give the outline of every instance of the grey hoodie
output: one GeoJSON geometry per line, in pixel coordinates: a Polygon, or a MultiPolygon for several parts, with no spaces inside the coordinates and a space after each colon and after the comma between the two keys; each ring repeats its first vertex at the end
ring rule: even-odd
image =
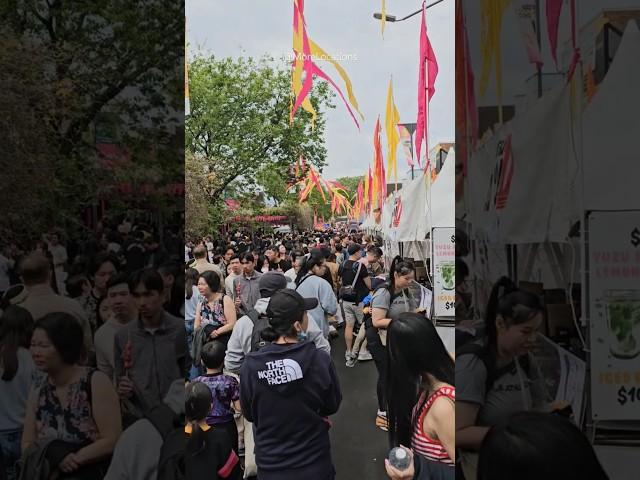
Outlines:
{"type": "MultiPolygon", "coordinates": [[[[231,336],[228,343],[225,361],[225,369],[233,373],[238,373],[244,361],[245,357],[251,350],[251,341],[253,330],[253,321],[246,315],[239,319],[234,326],[231,336]]],[[[323,335],[321,330],[311,316],[309,316],[309,323],[307,331],[309,341],[314,342],[317,349],[330,354],[331,348],[329,342],[323,335]]],[[[256,303],[254,308],[260,314],[265,314],[270,298],[260,298],[256,303]]]]}

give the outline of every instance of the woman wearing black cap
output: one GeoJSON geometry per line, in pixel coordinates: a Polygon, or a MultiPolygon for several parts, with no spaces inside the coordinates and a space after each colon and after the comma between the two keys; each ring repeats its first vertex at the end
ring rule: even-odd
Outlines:
{"type": "Polygon", "coordinates": [[[305,340],[308,323],[307,311],[317,307],[318,299],[304,298],[297,292],[290,290],[280,290],[271,297],[266,313],[269,318],[269,327],[262,332],[263,339],[271,343],[254,352],[248,354],[241,370],[241,402],[242,410],[247,419],[254,424],[255,448],[258,477],[262,480],[297,480],[303,478],[318,480],[331,480],[335,478],[335,470],[332,463],[329,435],[330,424],[327,416],[336,413],[341,402],[342,396],[335,368],[329,355],[317,349],[313,343],[305,340]]]}

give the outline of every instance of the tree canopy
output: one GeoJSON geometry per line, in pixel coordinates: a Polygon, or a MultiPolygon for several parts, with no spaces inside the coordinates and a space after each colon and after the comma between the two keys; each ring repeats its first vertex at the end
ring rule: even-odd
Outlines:
{"type": "Polygon", "coordinates": [[[211,202],[219,202],[226,192],[244,192],[260,190],[278,202],[286,199],[286,181],[290,167],[302,156],[312,164],[322,168],[326,160],[326,149],[324,143],[325,120],[323,112],[332,107],[333,94],[323,82],[316,85],[311,95],[311,100],[319,114],[313,130],[308,113],[300,112],[290,124],[289,117],[291,97],[289,70],[266,58],[256,60],[249,58],[232,59],[198,55],[189,65],[189,80],[191,113],[186,122],[186,149],[201,158],[213,180],[205,194],[211,202]]]}

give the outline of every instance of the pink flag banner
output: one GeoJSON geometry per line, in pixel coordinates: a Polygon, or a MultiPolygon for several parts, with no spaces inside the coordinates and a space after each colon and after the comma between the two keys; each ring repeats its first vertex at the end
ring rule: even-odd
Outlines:
{"type": "Polygon", "coordinates": [[[546,12],[548,36],[552,56],[557,67],[558,64],[557,59],[557,50],[558,38],[559,22],[563,4],[563,0],[546,0],[546,12]]]}
{"type": "Polygon", "coordinates": [[[519,30],[526,48],[529,62],[538,66],[542,66],[543,64],[542,56],[537,42],[535,12],[536,14],[535,4],[530,2],[529,0],[521,0],[520,5],[515,9],[519,20],[519,30]]]}
{"type": "MultiPolygon", "coordinates": [[[[418,94],[418,113],[417,118],[415,146],[416,156],[420,166],[420,157],[422,142],[424,138],[425,144],[425,150],[428,151],[428,103],[435,92],[435,83],[438,73],[438,64],[427,34],[425,7],[423,2],[422,19],[420,33],[420,54],[419,71],[418,94]]],[[[426,164],[428,164],[428,155],[426,155],[426,164]]]]}

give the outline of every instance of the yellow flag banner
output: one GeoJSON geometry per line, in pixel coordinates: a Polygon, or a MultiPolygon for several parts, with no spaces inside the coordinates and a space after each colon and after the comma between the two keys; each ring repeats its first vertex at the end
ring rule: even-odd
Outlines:
{"type": "Polygon", "coordinates": [[[352,105],[363,121],[364,117],[360,111],[354,96],[351,81],[342,67],[329,55],[310,39],[307,33],[304,12],[304,0],[294,0],[293,34],[293,43],[294,57],[292,65],[292,77],[291,84],[294,98],[291,103],[290,114],[290,119],[292,123],[297,109],[301,107],[312,115],[312,122],[316,121],[316,113],[311,104],[309,98],[313,85],[313,77],[319,77],[325,80],[332,86],[342,99],[348,111],[359,129],[359,123],[351,108],[352,105]],[[314,63],[314,57],[329,61],[335,67],[345,84],[349,99],[349,103],[341,90],[333,80],[321,69],[314,63]]]}
{"type": "Polygon", "coordinates": [[[393,175],[397,190],[397,159],[396,157],[397,147],[400,140],[397,128],[397,126],[400,121],[399,114],[394,102],[393,93],[392,80],[390,80],[388,90],[385,121],[385,126],[387,141],[387,158],[389,175],[393,175]]]}
{"type": "Polygon", "coordinates": [[[502,107],[502,70],[501,39],[501,27],[504,14],[509,4],[509,0],[481,0],[481,20],[482,24],[481,41],[482,67],[480,79],[480,89],[481,95],[485,95],[489,80],[491,67],[495,66],[496,93],[498,101],[498,106],[502,107]]]}

